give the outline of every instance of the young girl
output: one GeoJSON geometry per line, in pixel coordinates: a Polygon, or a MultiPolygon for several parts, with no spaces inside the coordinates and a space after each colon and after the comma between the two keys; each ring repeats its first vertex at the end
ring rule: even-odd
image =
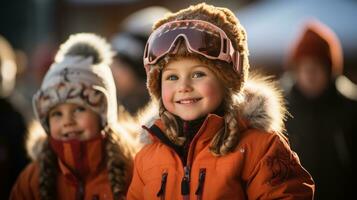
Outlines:
{"type": "Polygon", "coordinates": [[[68,41],[63,44],[57,54],[54,62],[47,73],[38,92],[34,95],[33,102],[35,114],[48,136],[42,145],[39,157],[21,173],[13,188],[10,199],[39,199],[43,200],[50,199],[64,199],[68,200],[81,199],[121,199],[125,197],[131,176],[131,155],[128,148],[122,139],[111,128],[116,121],[117,104],[113,77],[109,67],[111,56],[110,46],[101,38],[93,34],[82,33],[71,36],[68,41]]]}
{"type": "Polygon", "coordinates": [[[128,200],[137,199],[261,199],[313,199],[314,183],[310,175],[300,164],[297,155],[290,149],[287,139],[282,133],[285,110],[280,93],[265,79],[258,81],[247,80],[249,65],[246,32],[230,10],[211,6],[203,3],[188,8],[167,16],[154,25],[154,31],[148,40],[144,56],[144,61],[148,74],[148,87],[152,97],[158,101],[160,118],[149,128],[145,127],[151,138],[151,143],[146,145],[136,156],[134,163],[134,174],[127,196],[128,200]]]}

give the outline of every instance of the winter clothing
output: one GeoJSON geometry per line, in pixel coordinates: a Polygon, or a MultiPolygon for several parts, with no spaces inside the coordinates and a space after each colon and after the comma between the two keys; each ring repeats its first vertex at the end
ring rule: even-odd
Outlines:
{"type": "MultiPolygon", "coordinates": [[[[108,180],[108,170],[107,170],[104,162],[103,145],[104,140],[100,139],[87,141],[77,145],[72,145],[69,143],[64,144],[62,148],[63,155],[62,157],[67,159],[58,159],[57,188],[57,199],[101,199],[113,199],[110,182],[108,180]],[[75,166],[74,161],[79,162],[79,160],[84,158],[76,157],[80,155],[74,153],[78,147],[87,148],[84,165],[88,169],[85,174],[81,174],[81,176],[86,178],[79,179],[78,174],[74,173],[73,168],[68,166],[75,166]]],[[[14,185],[10,199],[40,199],[40,191],[38,186],[39,180],[41,176],[40,171],[40,163],[36,161],[27,166],[27,167],[20,175],[16,184],[14,185]]],[[[84,171],[78,171],[82,173],[84,171]]]]}
{"type": "Polygon", "coordinates": [[[77,34],[69,38],[61,47],[55,58],[55,63],[52,64],[43,81],[40,90],[35,94],[33,99],[34,111],[37,117],[46,131],[48,131],[47,119],[49,110],[56,105],[60,103],[75,103],[86,106],[90,108],[101,116],[103,127],[117,122],[117,106],[115,85],[110,67],[112,53],[108,44],[102,39],[91,34],[77,34]],[[86,49],[91,56],[86,57],[78,53],[86,49]]]}
{"type": "Polygon", "coordinates": [[[316,183],[316,199],[343,199],[353,193],[348,193],[351,188],[349,185],[352,174],[352,134],[357,133],[357,127],[354,122],[357,116],[357,103],[350,100],[340,94],[336,89],[333,83],[331,83],[328,90],[321,96],[315,99],[308,99],[294,86],[286,98],[289,103],[289,111],[293,117],[288,119],[286,124],[291,143],[292,149],[297,152],[304,167],[310,172],[316,183]]]}
{"type": "Polygon", "coordinates": [[[292,149],[297,152],[303,165],[311,174],[316,184],[316,199],[345,199],[352,195],[351,185],[350,185],[352,174],[352,135],[357,132],[357,127],[354,122],[357,117],[357,103],[345,97],[336,89],[335,78],[342,73],[342,51],[337,38],[331,30],[321,23],[316,21],[306,23],[303,34],[293,47],[291,58],[293,58],[294,63],[298,63],[301,56],[306,56],[318,59],[324,63],[327,71],[331,73],[327,83],[326,89],[318,96],[314,97],[307,97],[298,86],[296,82],[291,88],[286,88],[286,95],[289,111],[292,117],[288,119],[286,125],[291,143],[292,149]]]}
{"type": "Polygon", "coordinates": [[[224,127],[224,120],[220,115],[210,114],[200,124],[200,128],[195,128],[195,124],[191,125],[192,129],[198,130],[187,149],[187,160],[182,157],[182,147],[173,144],[164,133],[165,128],[161,120],[157,120],[153,126],[147,129],[151,136],[151,143],[146,145],[135,157],[134,174],[127,196],[128,200],[139,199],[181,199],[184,194],[188,194],[190,199],[282,199],[313,199],[314,184],[312,178],[302,167],[296,154],[290,149],[287,139],[279,133],[283,128],[281,123],[283,115],[276,115],[281,109],[274,92],[270,93],[265,83],[259,83],[248,82],[244,91],[244,99],[239,111],[242,115],[240,120],[242,133],[239,143],[232,152],[224,156],[214,156],[208,148],[215,134],[224,127]]]}
{"type": "MultiPolygon", "coordinates": [[[[20,175],[12,191],[10,198],[14,200],[19,199],[74,199],[123,199],[126,193],[131,174],[132,165],[131,148],[124,139],[127,134],[124,130],[120,130],[120,135],[115,132],[114,128],[117,128],[117,108],[115,84],[109,65],[111,61],[111,54],[109,45],[101,38],[93,34],[82,33],[70,37],[68,41],[63,44],[56,56],[56,60],[47,73],[39,91],[34,95],[33,105],[36,116],[47,133],[39,136],[33,131],[28,139],[34,141],[27,147],[34,160],[20,175]],[[61,103],[73,103],[93,110],[101,119],[101,130],[92,137],[86,140],[81,140],[74,138],[67,140],[53,138],[50,132],[48,119],[50,110],[61,103]]],[[[65,131],[73,131],[77,134],[83,134],[83,127],[77,124],[77,120],[59,122],[61,127],[60,135],[65,131]]],[[[63,117],[63,110],[57,116],[63,117]]],[[[75,116],[70,112],[70,117],[75,116]]],[[[77,112],[77,108],[73,112],[77,112]]]]}
{"type": "MultiPolygon", "coordinates": [[[[296,154],[290,149],[287,139],[283,134],[284,128],[285,108],[280,93],[270,81],[263,79],[248,78],[249,65],[246,32],[232,12],[226,8],[216,7],[201,3],[168,15],[154,25],[154,30],[166,23],[178,20],[202,20],[213,24],[226,33],[234,48],[233,55],[238,51],[240,55],[240,70],[234,71],[233,63],[222,59],[212,59],[189,51],[184,44],[177,42],[169,45],[176,45],[174,51],[168,52],[153,65],[148,67],[148,87],[152,96],[159,101],[159,119],[155,121],[154,125],[145,129],[150,133],[151,141],[136,156],[134,166],[134,175],[127,196],[127,200],[144,199],[276,199],[313,199],[314,183],[310,175],[302,167],[296,154]],[[217,78],[213,81],[223,87],[220,104],[210,109],[205,109],[191,121],[184,121],[180,113],[177,117],[165,107],[164,102],[187,104],[178,98],[186,98],[190,107],[201,106],[199,96],[208,101],[214,98],[201,95],[201,90],[196,88],[195,81],[205,80],[205,76],[217,78]],[[212,73],[204,73],[196,79],[196,66],[189,66],[180,72],[179,66],[172,66],[174,72],[164,80],[177,81],[178,88],[174,90],[168,100],[161,97],[161,84],[162,72],[172,60],[179,62],[181,58],[197,59],[199,66],[207,67],[212,73]]],[[[165,40],[158,37],[152,45],[158,45],[165,40]]],[[[182,108],[190,113],[189,107],[184,108],[179,106],[175,107],[176,111],[182,108]]],[[[176,29],[174,25],[168,31],[176,29]]],[[[203,29],[209,34],[211,30],[203,29]]],[[[188,32],[186,37],[190,37],[188,32]]]]}

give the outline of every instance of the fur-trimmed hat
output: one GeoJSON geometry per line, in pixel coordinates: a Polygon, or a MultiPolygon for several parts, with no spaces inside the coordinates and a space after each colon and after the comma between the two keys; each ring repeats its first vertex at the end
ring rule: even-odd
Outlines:
{"type": "Polygon", "coordinates": [[[316,58],[323,62],[327,64],[328,69],[332,77],[336,77],[337,75],[341,75],[343,70],[343,63],[342,48],[339,40],[335,33],[327,26],[321,22],[316,19],[311,19],[305,22],[301,33],[294,43],[291,48],[290,55],[288,56],[287,65],[289,67],[295,66],[299,60],[303,57],[307,56],[316,58]]]}
{"type": "MultiPolygon", "coordinates": [[[[247,43],[246,31],[234,14],[227,8],[211,6],[201,2],[200,4],[194,5],[175,13],[171,13],[166,15],[153,26],[153,30],[155,30],[165,23],[177,20],[188,20],[193,19],[206,21],[215,25],[223,30],[230,39],[235,50],[238,50],[240,55],[240,71],[238,74],[233,68],[233,64],[223,63],[223,61],[205,59],[209,62],[211,62],[214,67],[213,72],[222,80],[229,91],[236,94],[241,91],[248,76],[249,66],[250,68],[248,57],[249,53],[247,43]]],[[[160,71],[166,65],[159,61],[156,65],[150,67],[150,71],[148,73],[147,86],[152,97],[157,100],[161,99],[160,76],[160,71]]],[[[164,60],[166,56],[162,59],[164,60]]]]}
{"type": "Polygon", "coordinates": [[[61,103],[74,103],[85,106],[91,109],[101,117],[101,122],[103,127],[111,124],[117,121],[117,108],[116,91],[112,73],[109,66],[111,63],[113,54],[108,43],[102,38],[94,34],[87,33],[73,34],[65,43],[61,45],[53,63],[46,74],[39,90],[33,97],[33,107],[36,116],[47,133],[49,133],[48,115],[51,108],[61,103]]]}

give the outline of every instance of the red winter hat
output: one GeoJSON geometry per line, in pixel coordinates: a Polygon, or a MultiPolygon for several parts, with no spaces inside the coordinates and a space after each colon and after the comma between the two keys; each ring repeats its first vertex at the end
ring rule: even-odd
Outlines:
{"type": "Polygon", "coordinates": [[[302,32],[300,36],[292,47],[290,55],[288,59],[288,66],[294,66],[301,58],[306,56],[318,58],[325,63],[327,63],[330,68],[332,78],[343,73],[343,61],[342,50],[340,42],[338,38],[334,32],[328,27],[324,24],[319,21],[314,19],[315,20],[310,20],[305,24],[302,32]]]}

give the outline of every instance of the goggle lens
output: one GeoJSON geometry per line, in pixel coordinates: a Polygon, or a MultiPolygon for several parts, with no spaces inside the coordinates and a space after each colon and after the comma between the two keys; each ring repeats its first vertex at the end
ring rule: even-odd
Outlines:
{"type": "Polygon", "coordinates": [[[186,43],[186,46],[190,52],[194,52],[202,55],[210,59],[217,59],[225,61],[229,63],[233,62],[235,69],[239,70],[239,63],[236,62],[238,52],[233,49],[231,42],[226,35],[221,29],[210,23],[199,20],[182,20],[178,21],[174,21],[163,25],[153,32],[148,41],[145,49],[144,60],[145,67],[154,64],[162,57],[175,49],[178,38],[182,37],[186,43]]]}

